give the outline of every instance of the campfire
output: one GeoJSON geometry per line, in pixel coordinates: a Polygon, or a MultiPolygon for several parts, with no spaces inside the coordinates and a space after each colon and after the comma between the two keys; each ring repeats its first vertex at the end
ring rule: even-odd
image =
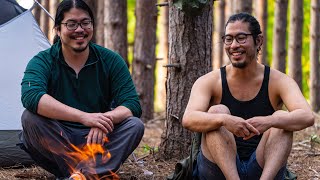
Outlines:
{"type": "MultiPolygon", "coordinates": [[[[61,149],[59,150],[55,150],[51,149],[52,152],[59,155],[63,156],[69,168],[70,175],[71,174],[79,174],[80,178],[73,178],[76,180],[98,180],[102,179],[105,180],[112,179],[112,180],[116,179],[120,179],[118,175],[110,170],[108,174],[101,177],[98,176],[96,171],[95,168],[97,164],[104,164],[108,162],[108,161],[111,157],[111,153],[102,146],[104,145],[98,144],[86,144],[82,147],[79,147],[75,145],[71,144],[70,143],[67,153],[61,151],[61,149]]],[[[109,141],[107,137],[105,137],[103,141],[104,141],[104,144],[108,142],[109,141]]]]}

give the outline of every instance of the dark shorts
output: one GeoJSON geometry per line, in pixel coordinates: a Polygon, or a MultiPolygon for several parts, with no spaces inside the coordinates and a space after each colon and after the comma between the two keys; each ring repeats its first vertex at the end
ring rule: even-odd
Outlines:
{"type": "MultiPolygon", "coordinates": [[[[214,163],[209,160],[203,155],[201,151],[200,151],[197,158],[197,164],[194,168],[193,176],[198,178],[200,180],[212,180],[210,179],[219,180],[224,180],[225,178],[222,172],[218,166],[218,165],[214,163]]],[[[250,157],[248,160],[240,160],[239,156],[237,154],[236,161],[237,169],[241,180],[259,180],[263,170],[259,165],[256,159],[256,152],[254,152],[250,157]]],[[[283,180],[284,178],[284,174],[286,169],[286,165],[280,169],[275,178],[275,180],[283,180]]]]}

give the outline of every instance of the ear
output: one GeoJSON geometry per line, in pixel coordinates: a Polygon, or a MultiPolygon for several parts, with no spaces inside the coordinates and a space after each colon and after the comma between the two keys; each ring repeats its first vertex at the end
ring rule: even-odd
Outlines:
{"type": "Polygon", "coordinates": [[[60,27],[55,27],[54,30],[56,34],[60,37],[61,33],[60,31],[60,27]]]}
{"type": "Polygon", "coordinates": [[[263,39],[264,41],[263,36],[264,35],[259,34],[256,39],[256,44],[259,48],[263,43],[263,39]]]}

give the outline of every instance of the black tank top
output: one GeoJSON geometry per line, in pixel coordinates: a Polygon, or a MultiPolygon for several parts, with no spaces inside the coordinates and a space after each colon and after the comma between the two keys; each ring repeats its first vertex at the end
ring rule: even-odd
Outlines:
{"type": "MultiPolygon", "coordinates": [[[[268,86],[270,71],[270,67],[265,66],[264,77],[261,87],[256,97],[248,101],[240,101],[233,97],[229,89],[226,77],[226,66],[222,67],[221,66],[222,89],[222,95],[221,104],[226,105],[229,109],[232,115],[240,117],[246,120],[252,117],[259,116],[267,116],[273,114],[275,111],[270,102],[269,97],[268,90],[268,86]]],[[[249,158],[256,149],[261,139],[262,133],[261,135],[252,137],[248,140],[244,141],[241,137],[235,137],[234,135],[237,147],[237,152],[240,158],[245,160],[249,158]]]]}

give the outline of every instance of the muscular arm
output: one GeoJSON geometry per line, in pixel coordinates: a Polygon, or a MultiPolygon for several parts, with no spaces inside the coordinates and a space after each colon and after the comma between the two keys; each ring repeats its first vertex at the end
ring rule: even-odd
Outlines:
{"type": "Polygon", "coordinates": [[[213,91],[211,82],[211,78],[209,74],[201,77],[194,83],[192,88],[189,100],[183,117],[182,124],[184,127],[192,131],[201,132],[205,132],[216,129],[222,126],[224,114],[211,114],[207,113],[209,106],[210,100],[213,95],[213,91]]]}
{"type": "Polygon", "coordinates": [[[278,110],[271,115],[266,117],[255,117],[248,120],[248,122],[258,129],[261,133],[272,127],[282,129],[289,131],[298,131],[310,126],[314,124],[314,118],[313,113],[295,81],[282,73],[273,71],[273,75],[271,79],[271,85],[270,83],[271,89],[271,94],[277,94],[277,99],[281,100],[288,110],[289,111],[278,110]]]}
{"type": "MultiPolygon", "coordinates": [[[[206,132],[216,130],[222,126],[237,136],[241,137],[245,137],[250,135],[250,133],[258,134],[260,133],[242,118],[230,115],[229,109],[225,106],[221,105],[222,110],[219,112],[211,113],[209,109],[211,99],[216,97],[213,87],[212,82],[218,82],[212,79],[212,74],[207,74],[197,80],[193,86],[188,104],[186,108],[184,116],[182,121],[182,125],[186,128],[192,131],[201,132],[206,132]]],[[[218,83],[214,84],[219,87],[218,83]]]]}
{"type": "Polygon", "coordinates": [[[281,83],[278,83],[279,93],[282,100],[284,104],[288,110],[288,112],[283,111],[279,110],[275,112],[272,116],[273,116],[271,123],[272,127],[278,128],[290,131],[298,131],[310,126],[314,124],[314,117],[311,109],[304,97],[295,81],[285,75],[281,79],[281,83]]]}

